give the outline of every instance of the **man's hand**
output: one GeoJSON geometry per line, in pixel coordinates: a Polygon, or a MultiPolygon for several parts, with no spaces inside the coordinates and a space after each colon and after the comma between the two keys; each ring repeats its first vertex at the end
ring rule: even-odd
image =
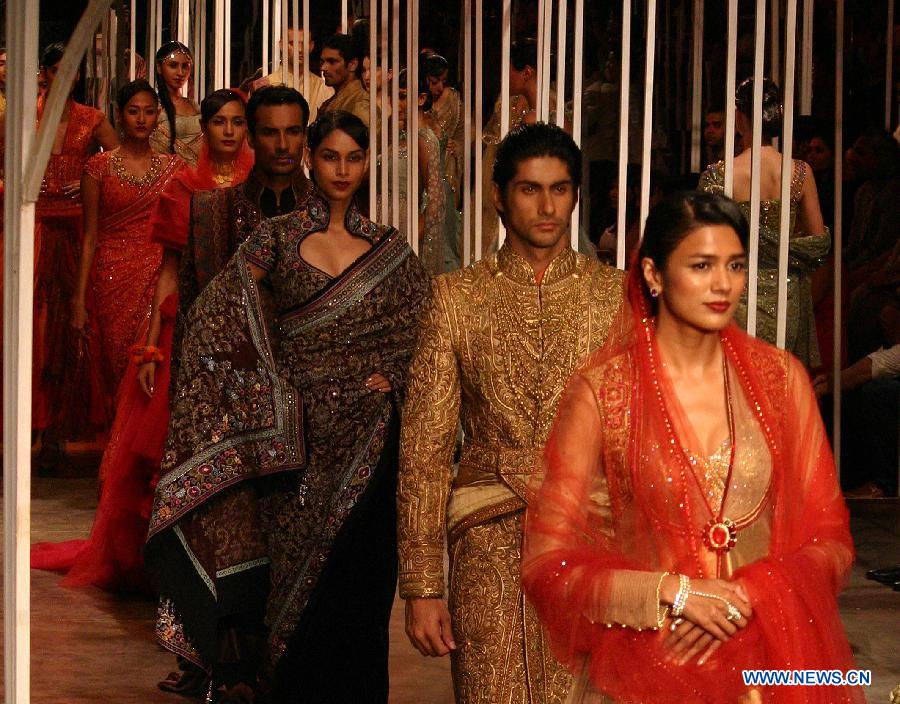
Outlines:
{"type": "Polygon", "coordinates": [[[406,600],[406,632],[413,646],[423,655],[435,657],[443,656],[456,649],[452,633],[450,615],[445,602],[442,598],[412,598],[406,600]]]}

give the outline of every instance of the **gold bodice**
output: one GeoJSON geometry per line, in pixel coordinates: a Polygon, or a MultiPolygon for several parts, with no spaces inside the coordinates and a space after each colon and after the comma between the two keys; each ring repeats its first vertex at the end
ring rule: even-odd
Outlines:
{"type": "Polygon", "coordinates": [[[526,506],[526,485],[550,431],[565,384],[585,357],[602,343],[622,299],[622,273],[568,249],[551,262],[539,284],[530,265],[506,245],[498,253],[466,269],[437,277],[410,373],[402,428],[399,497],[400,588],[403,597],[444,595],[443,550],[448,529],[451,541],[468,527],[526,506]],[[462,422],[465,439],[458,474],[451,478],[458,420],[462,422]]]}

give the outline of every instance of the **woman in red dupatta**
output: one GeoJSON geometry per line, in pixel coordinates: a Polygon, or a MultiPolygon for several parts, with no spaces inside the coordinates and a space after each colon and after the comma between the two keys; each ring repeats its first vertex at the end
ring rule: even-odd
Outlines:
{"type": "Polygon", "coordinates": [[[69,571],[62,584],[69,587],[94,585],[107,589],[147,589],[150,581],[143,568],[142,550],[147,531],[156,476],[159,469],[169,418],[169,372],[175,316],[178,307],[177,284],[180,253],[188,238],[192,194],[197,191],[237,185],[244,182],[253,164],[253,156],[246,144],[245,104],[241,94],[228,90],[217,90],[205,98],[201,107],[205,137],[198,166],[179,170],[171,179],[154,208],[149,239],[164,250],[158,273],[148,331],[141,327],[140,338],[148,346],[135,349],[120,386],[115,419],[100,470],[102,495],[89,540],[36,544],[32,550],[32,568],[69,571]],[[156,360],[144,365],[137,364],[150,349],[156,360]],[[139,369],[145,373],[139,384],[139,369]]]}
{"type": "Polygon", "coordinates": [[[794,357],[738,330],[731,319],[746,281],[747,224],[735,203],[721,196],[693,193],[672,197],[651,211],[638,260],[632,267],[622,312],[607,344],[571,379],[546,450],[544,478],[529,506],[523,560],[523,587],[545,623],[559,659],[580,676],[570,702],[669,702],[681,704],[755,702],[863,702],[862,690],[850,687],[751,687],[744,684],[742,671],[759,668],[848,670],[854,666],[835,600],[854,557],[847,513],[836,478],[833,460],[807,373],[794,357]]]}

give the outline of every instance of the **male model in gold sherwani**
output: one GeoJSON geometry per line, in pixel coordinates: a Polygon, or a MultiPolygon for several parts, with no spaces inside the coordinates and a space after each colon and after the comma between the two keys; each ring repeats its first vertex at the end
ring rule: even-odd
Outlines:
{"type": "Polygon", "coordinates": [[[590,352],[602,344],[622,297],[622,276],[615,270],[576,253],[569,245],[569,221],[578,196],[581,156],[572,139],[558,127],[538,124],[518,127],[499,145],[494,170],[494,201],[507,229],[507,240],[496,254],[465,269],[437,277],[409,377],[401,434],[401,464],[398,494],[400,570],[400,594],[406,600],[407,632],[414,646],[427,656],[451,655],[457,704],[538,704],[564,702],[571,676],[553,659],[537,619],[520,588],[519,567],[527,487],[550,430],[560,396],[570,376],[590,352]],[[454,476],[453,459],[460,419],[464,432],[462,455],[454,476]],[[449,594],[445,604],[444,547],[450,554],[449,594]]]}

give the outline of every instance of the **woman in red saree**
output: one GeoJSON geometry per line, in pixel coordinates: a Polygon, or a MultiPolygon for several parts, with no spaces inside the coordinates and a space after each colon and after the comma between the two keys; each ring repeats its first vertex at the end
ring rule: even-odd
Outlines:
{"type": "MultiPolygon", "coordinates": [[[[99,377],[98,349],[95,339],[87,363],[79,368],[69,324],[69,303],[76,285],[78,256],[82,245],[82,204],[80,184],[86,162],[101,147],[109,151],[119,145],[116,133],[101,111],[77,102],[70,96],[65,105],[42,182],[35,215],[35,244],[33,382],[33,429],[49,431],[43,442],[42,464],[55,461],[59,442],[84,435],[87,430],[107,427],[108,410],[96,381],[99,377]]],[[[46,47],[41,57],[41,68],[50,89],[53,85],[65,48],[60,42],[46,47]]]]}
{"type": "Polygon", "coordinates": [[[108,589],[147,589],[150,583],[143,569],[142,550],[147,531],[149,513],[169,419],[168,393],[169,371],[175,314],[178,308],[177,283],[180,252],[187,242],[192,194],[196,191],[242,184],[253,165],[253,156],[246,144],[245,106],[242,96],[228,89],[212,92],[201,104],[205,141],[197,168],[183,168],[174,175],[157,202],[150,225],[150,240],[164,249],[157,279],[149,327],[142,339],[148,346],[135,349],[120,386],[115,420],[100,468],[102,495],[89,539],[37,544],[32,548],[32,568],[69,571],[62,585],[71,587],[93,585],[108,589]],[[138,362],[149,349],[158,361],[139,366],[138,362]],[[139,370],[143,370],[151,381],[138,383],[139,370]],[[155,389],[152,374],[157,371],[155,389]]]}
{"type": "Polygon", "coordinates": [[[849,687],[751,687],[744,684],[741,671],[761,668],[846,670],[854,667],[835,598],[854,557],[847,512],[836,479],[832,456],[807,374],[796,358],[740,331],[731,321],[746,281],[747,224],[735,203],[721,196],[693,193],[671,197],[654,208],[647,222],[645,238],[627,284],[626,303],[608,342],[571,380],[546,450],[544,477],[529,506],[523,560],[523,587],[544,621],[559,658],[579,676],[571,702],[667,702],[689,704],[864,701],[861,689],[849,687]]]}
{"type": "Polygon", "coordinates": [[[108,391],[114,395],[129,362],[128,348],[135,341],[139,328],[148,321],[158,268],[162,258],[162,247],[150,238],[150,219],[160,195],[183,164],[179,157],[152,153],[149,137],[158,119],[159,108],[157,95],[145,80],[128,82],[120,91],[117,100],[124,131],[123,145],[115,150],[94,155],[87,163],[82,183],[84,206],[85,232],[76,288],[72,303],[72,325],[77,330],[82,330],[87,322],[85,303],[92,266],[94,270],[93,294],[107,377],[108,391]]]}

